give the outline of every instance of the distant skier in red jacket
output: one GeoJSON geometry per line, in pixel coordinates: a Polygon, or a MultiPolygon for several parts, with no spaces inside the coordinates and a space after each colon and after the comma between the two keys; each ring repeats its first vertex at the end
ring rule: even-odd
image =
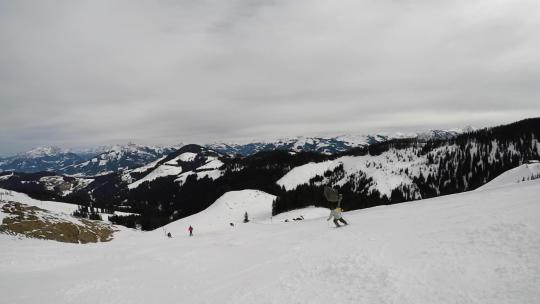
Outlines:
{"type": "Polygon", "coordinates": [[[193,236],[193,227],[190,225],[188,229],[190,236],[193,236]]]}

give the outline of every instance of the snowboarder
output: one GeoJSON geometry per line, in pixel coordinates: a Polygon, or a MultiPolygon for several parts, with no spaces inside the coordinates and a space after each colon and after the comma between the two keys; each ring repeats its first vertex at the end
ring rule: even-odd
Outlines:
{"type": "Polygon", "coordinates": [[[342,224],[348,225],[348,223],[342,218],[341,213],[342,210],[340,206],[343,198],[342,194],[339,194],[338,191],[329,187],[325,187],[324,190],[324,195],[329,202],[333,203],[337,203],[337,207],[335,209],[331,210],[331,212],[327,220],[328,222],[332,217],[334,218],[333,222],[335,223],[336,227],[340,227],[338,221],[344,223],[342,224]]]}
{"type": "Polygon", "coordinates": [[[193,236],[193,227],[190,225],[188,229],[190,237],[193,236]]]}
{"type": "Polygon", "coordinates": [[[169,231],[167,234],[167,237],[172,238],[172,235],[169,231]]]}
{"type": "Polygon", "coordinates": [[[249,213],[245,212],[244,217],[244,221],[242,222],[246,223],[249,222],[248,214],[249,213]]]}
{"type": "Polygon", "coordinates": [[[333,216],[334,220],[333,221],[336,226],[337,227],[341,227],[338,222],[338,221],[344,223],[342,224],[348,225],[348,224],[343,218],[341,215],[342,208],[338,207],[334,209],[332,209],[330,214],[327,220],[328,222],[333,216]]]}

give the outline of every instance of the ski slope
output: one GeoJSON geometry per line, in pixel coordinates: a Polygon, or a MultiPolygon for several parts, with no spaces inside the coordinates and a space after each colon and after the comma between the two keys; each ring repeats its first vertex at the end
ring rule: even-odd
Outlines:
{"type": "MultiPolygon", "coordinates": [[[[335,229],[322,216],[288,223],[258,221],[208,230],[202,226],[212,222],[229,207],[235,209],[244,208],[253,203],[262,209],[270,200],[267,194],[252,191],[228,194],[214,207],[191,218],[172,223],[167,227],[175,238],[165,238],[161,229],[151,232],[125,235],[109,243],[78,245],[0,236],[0,291],[2,303],[275,303],[527,303],[538,303],[540,293],[540,179],[477,191],[394,205],[347,212],[343,214],[351,225],[335,229]],[[194,237],[187,236],[187,225],[191,223],[196,228],[194,237]]],[[[242,211],[230,211],[236,218],[242,211]]]]}
{"type": "Polygon", "coordinates": [[[250,220],[254,221],[267,219],[271,217],[272,205],[275,196],[256,190],[244,190],[242,191],[232,191],[226,193],[218,199],[209,207],[205,210],[197,214],[178,220],[162,228],[173,233],[184,233],[190,225],[194,227],[196,232],[222,231],[231,227],[230,223],[236,225],[243,222],[246,211],[250,220]]]}
{"type": "Polygon", "coordinates": [[[179,220],[164,226],[162,230],[172,232],[183,233],[190,226],[194,227],[196,232],[205,234],[211,232],[227,231],[238,225],[242,225],[244,220],[244,214],[248,212],[248,218],[250,223],[261,224],[269,224],[290,221],[301,217],[305,220],[324,217],[329,215],[330,210],[325,208],[311,207],[286,212],[272,217],[272,205],[276,196],[257,190],[252,190],[248,189],[239,191],[231,191],[224,194],[205,210],[193,215],[179,220]]]}

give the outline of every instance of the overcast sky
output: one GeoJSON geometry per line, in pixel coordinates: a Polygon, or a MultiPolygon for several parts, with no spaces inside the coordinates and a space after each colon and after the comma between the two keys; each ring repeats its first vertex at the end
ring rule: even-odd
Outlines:
{"type": "Polygon", "coordinates": [[[540,0],[437,1],[373,0],[330,1],[326,0],[244,1],[224,0],[116,1],[20,1],[0,0],[0,154],[9,154],[40,145],[57,145],[63,147],[80,147],[132,141],[143,144],[196,143],[309,135],[357,134],[474,126],[491,126],[540,115],[540,0]]]}

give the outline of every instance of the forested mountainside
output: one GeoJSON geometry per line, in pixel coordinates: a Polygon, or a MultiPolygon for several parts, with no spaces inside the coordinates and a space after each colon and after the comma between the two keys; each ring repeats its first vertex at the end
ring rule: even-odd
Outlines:
{"type": "Polygon", "coordinates": [[[187,145],[165,157],[139,168],[101,176],[81,178],[44,173],[35,174],[3,173],[0,177],[0,187],[23,192],[44,199],[60,200],[103,208],[119,209],[139,214],[125,218],[119,217],[113,218],[116,222],[131,225],[139,224],[144,229],[152,229],[174,220],[185,217],[205,209],[224,193],[234,190],[255,189],[277,196],[273,210],[274,214],[311,205],[330,207],[323,197],[323,188],[328,185],[338,189],[344,196],[342,208],[349,210],[413,200],[460,192],[474,189],[484,184],[503,172],[525,162],[539,158],[540,118],[534,118],[503,126],[479,130],[447,139],[427,140],[420,138],[391,140],[331,155],[312,152],[299,152],[279,150],[262,152],[246,157],[233,157],[198,145],[187,145]]]}
{"type": "Polygon", "coordinates": [[[277,182],[282,186],[282,191],[277,199],[274,212],[280,212],[308,205],[320,201],[322,206],[329,206],[320,199],[324,186],[329,185],[340,189],[344,196],[343,207],[349,210],[443,195],[472,190],[486,183],[505,171],[525,162],[539,158],[540,145],[538,141],[540,134],[540,119],[528,119],[513,124],[466,133],[451,139],[422,142],[415,140],[396,140],[363,149],[352,150],[345,155],[323,164],[310,164],[292,170],[277,182]],[[301,171],[316,173],[304,175],[301,171]],[[315,170],[309,168],[314,166],[320,166],[315,170]]]}

